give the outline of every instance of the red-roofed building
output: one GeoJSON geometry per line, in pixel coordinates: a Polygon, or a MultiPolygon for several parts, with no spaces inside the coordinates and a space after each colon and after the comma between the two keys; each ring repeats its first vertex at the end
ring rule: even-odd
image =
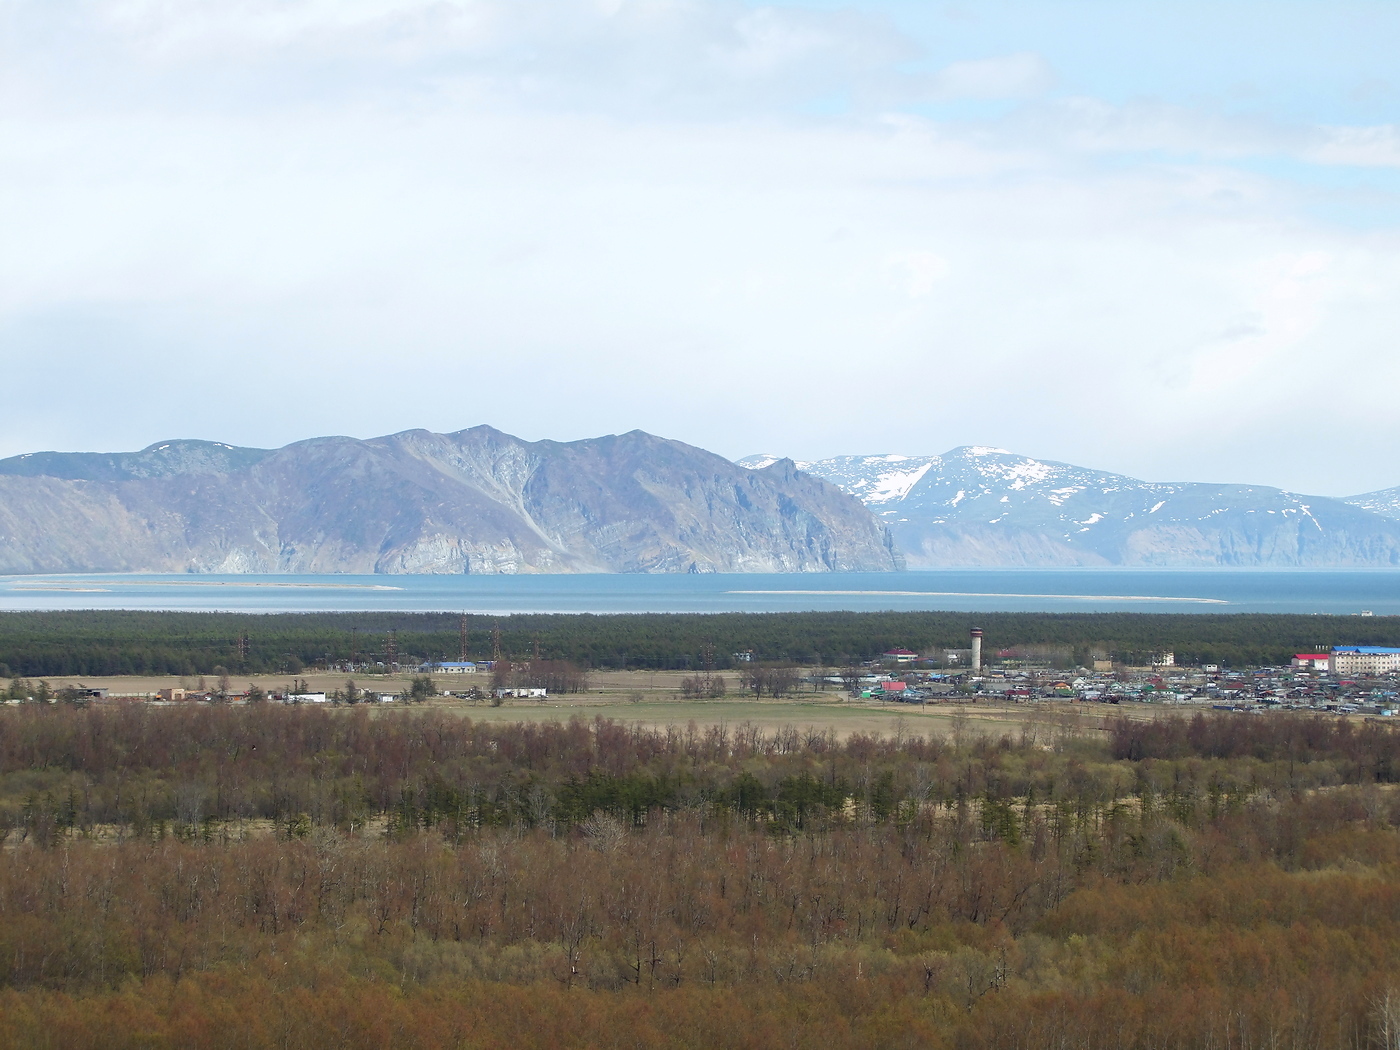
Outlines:
{"type": "Polygon", "coordinates": [[[1291,665],[1296,668],[1327,670],[1329,666],[1330,654],[1296,654],[1291,661],[1291,665]]]}

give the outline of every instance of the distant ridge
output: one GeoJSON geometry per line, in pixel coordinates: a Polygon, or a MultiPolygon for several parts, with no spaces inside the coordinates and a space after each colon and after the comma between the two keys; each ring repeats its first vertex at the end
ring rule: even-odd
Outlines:
{"type": "Polygon", "coordinates": [[[1362,508],[1389,518],[1400,520],[1400,486],[1345,498],[1345,503],[1362,508]]]}
{"type": "Polygon", "coordinates": [[[365,441],[344,437],[317,438],[270,451],[192,440],[162,442],[135,453],[37,453],[0,460],[0,573],[107,571],[206,572],[504,573],[527,572],[775,572],[882,571],[903,567],[902,558],[887,532],[857,500],[783,460],[752,472],[702,449],[637,431],[569,443],[528,442],[485,426],[443,435],[417,430],[365,441]]]}
{"type": "Polygon", "coordinates": [[[0,460],[0,475],[61,478],[66,480],[121,481],[189,475],[226,474],[251,467],[271,454],[270,450],[238,447],[216,442],[193,440],[178,440],[154,444],[138,452],[126,453],[79,453],[37,452],[0,460]]]}
{"type": "MultiPolygon", "coordinates": [[[[1152,482],[1058,462],[1038,460],[988,446],[963,446],[939,456],[876,455],[835,457],[796,465],[861,499],[889,528],[913,568],[949,566],[1375,567],[1400,565],[1400,487],[1343,500],[1299,495],[1263,486],[1152,482]]],[[[754,468],[775,459],[770,454],[737,461],[754,468]]]]}

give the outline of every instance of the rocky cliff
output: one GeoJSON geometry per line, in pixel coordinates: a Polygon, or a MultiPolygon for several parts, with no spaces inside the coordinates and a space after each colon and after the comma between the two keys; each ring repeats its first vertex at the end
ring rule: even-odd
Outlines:
{"type": "Polygon", "coordinates": [[[336,437],[308,440],[274,450],[244,449],[212,442],[171,441],[132,454],[38,453],[0,461],[0,573],[93,571],[439,573],[595,572],[810,572],[896,569],[903,561],[887,532],[855,498],[782,460],[753,472],[701,449],[639,432],[569,443],[526,442],[486,426],[447,435],[414,431],[366,441],[336,437]]]}
{"type": "MultiPolygon", "coordinates": [[[[1037,460],[998,449],[969,446],[938,456],[846,456],[796,465],[860,498],[889,528],[913,567],[960,566],[1320,567],[1400,565],[1400,489],[1344,500],[1299,495],[1264,486],[1150,482],[1064,463],[1037,460]]],[[[774,457],[755,455],[739,462],[763,469],[774,457]]]]}

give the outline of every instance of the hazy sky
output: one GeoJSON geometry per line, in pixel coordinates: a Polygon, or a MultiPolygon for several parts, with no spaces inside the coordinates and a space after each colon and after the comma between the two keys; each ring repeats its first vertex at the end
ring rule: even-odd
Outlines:
{"type": "Polygon", "coordinates": [[[331,432],[366,437],[416,427],[450,431],[485,422],[528,438],[576,438],[640,428],[727,454],[931,453],[974,442],[1160,480],[1242,480],[1335,495],[1400,485],[1400,3],[1325,2],[755,3],[660,0],[0,0],[0,351],[6,392],[0,455],[43,449],[125,449],[179,436],[267,446],[331,432]]]}

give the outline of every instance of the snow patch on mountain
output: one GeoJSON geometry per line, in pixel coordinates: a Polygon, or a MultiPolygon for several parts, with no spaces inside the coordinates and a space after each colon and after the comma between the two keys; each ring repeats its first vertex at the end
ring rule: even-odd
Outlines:
{"type": "MultiPolygon", "coordinates": [[[[797,469],[819,477],[856,496],[869,506],[878,506],[902,500],[936,463],[939,457],[917,457],[892,454],[840,457],[814,462],[797,462],[797,469]]],[[[737,460],[739,465],[752,469],[762,469],[779,458],[765,453],[737,460]]]]}
{"type": "MultiPolygon", "coordinates": [[[[764,469],[779,461],[784,457],[767,453],[748,456],[736,461],[737,465],[753,470],[759,470],[764,469]]],[[[798,463],[798,469],[805,469],[806,464],[798,463]]]]}
{"type": "Polygon", "coordinates": [[[1400,520],[1400,486],[1345,498],[1345,503],[1362,508],[1389,518],[1400,520]]]}
{"type": "MultiPolygon", "coordinates": [[[[796,465],[855,496],[888,526],[913,567],[965,565],[1080,565],[1259,566],[1400,565],[1400,487],[1338,501],[1259,486],[1157,483],[1055,461],[1034,459],[987,446],[963,446],[939,456],[875,455],[835,457],[796,465]]],[[[739,461],[755,468],[772,460],[765,456],[739,461]]]]}

